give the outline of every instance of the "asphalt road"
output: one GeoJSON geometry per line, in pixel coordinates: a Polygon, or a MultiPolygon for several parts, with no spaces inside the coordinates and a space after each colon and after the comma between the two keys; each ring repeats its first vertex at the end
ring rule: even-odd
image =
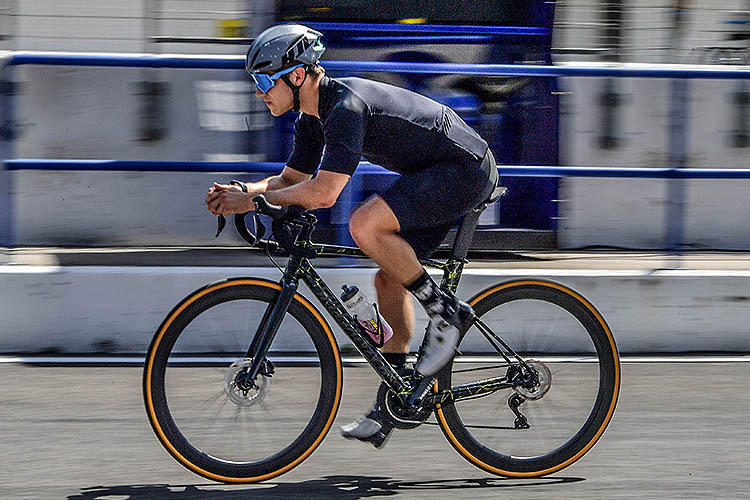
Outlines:
{"type": "Polygon", "coordinates": [[[426,426],[394,435],[382,451],[338,437],[337,427],[356,418],[370,405],[377,382],[367,367],[345,368],[344,398],[334,428],[319,449],[296,469],[265,484],[232,486],[211,483],[182,468],[162,448],[153,435],[143,410],[139,367],[39,367],[0,363],[0,499],[294,499],[427,498],[610,499],[630,498],[731,499],[747,498],[750,490],[750,432],[748,426],[750,411],[750,363],[630,363],[623,365],[623,387],[614,420],[598,444],[577,463],[553,476],[534,480],[513,480],[490,476],[462,459],[449,445],[437,427],[426,426]]]}

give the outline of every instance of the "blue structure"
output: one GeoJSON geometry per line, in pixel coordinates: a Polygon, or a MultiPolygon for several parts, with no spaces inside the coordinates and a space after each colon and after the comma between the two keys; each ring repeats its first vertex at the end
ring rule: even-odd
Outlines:
{"type": "MultiPolygon", "coordinates": [[[[302,23],[324,32],[324,40],[336,58],[336,49],[363,49],[361,59],[376,57],[377,61],[396,63],[392,68],[419,67],[421,63],[449,63],[462,62],[516,65],[531,62],[551,65],[551,45],[555,3],[541,0],[524,1],[522,7],[514,0],[498,0],[481,5],[474,3],[454,3],[431,0],[420,2],[370,1],[367,9],[359,9],[350,2],[340,1],[327,2],[325,10],[316,8],[318,4],[309,0],[281,0],[279,4],[279,19],[302,23]],[[474,54],[460,61],[449,61],[450,45],[475,46],[474,54]],[[446,48],[434,50],[435,43],[446,48]]],[[[451,88],[432,84],[436,73],[395,70],[405,87],[428,96],[452,108],[485,138],[499,163],[514,165],[559,165],[559,106],[554,79],[506,75],[481,76],[455,71],[460,76],[451,88]]],[[[502,220],[498,222],[500,227],[545,230],[553,230],[557,207],[553,200],[557,198],[557,179],[505,177],[502,181],[509,187],[508,196],[504,198],[502,220]]],[[[284,144],[290,144],[291,118],[280,119],[276,129],[284,144]]],[[[280,145],[273,150],[273,159],[283,161],[289,156],[289,146],[280,145]]]]}
{"type": "MultiPolygon", "coordinates": [[[[404,63],[364,61],[327,61],[324,66],[331,71],[341,70],[356,71],[385,71],[430,74],[469,74],[489,76],[530,76],[550,77],[561,76],[663,78],[673,78],[672,111],[669,127],[672,169],[599,168],[589,167],[560,168],[540,166],[524,166],[500,165],[499,170],[504,179],[515,178],[543,177],[554,179],[560,176],[597,177],[647,177],[668,178],[675,184],[675,189],[670,189],[668,223],[672,233],[667,235],[665,247],[679,250],[684,216],[681,183],[687,178],[750,178],[750,170],[684,169],[685,145],[687,118],[684,111],[689,92],[689,78],[750,80],[750,71],[728,67],[705,69],[678,67],[557,67],[546,65],[461,64],[439,63],[404,63]]],[[[15,243],[13,232],[12,174],[14,170],[32,169],[172,171],[229,171],[276,172],[282,164],[215,163],[191,162],[151,162],[99,160],[31,160],[14,159],[13,142],[15,123],[12,92],[5,92],[0,100],[0,145],[4,159],[0,177],[0,245],[12,247],[15,243]]],[[[188,58],[172,58],[160,56],[148,56],[10,53],[2,70],[5,77],[14,65],[25,64],[124,67],[150,67],[238,69],[243,67],[243,57],[217,59],[192,57],[188,58]]],[[[366,190],[370,182],[383,182],[393,176],[376,167],[363,164],[355,178],[355,184],[359,183],[366,190]]]]}

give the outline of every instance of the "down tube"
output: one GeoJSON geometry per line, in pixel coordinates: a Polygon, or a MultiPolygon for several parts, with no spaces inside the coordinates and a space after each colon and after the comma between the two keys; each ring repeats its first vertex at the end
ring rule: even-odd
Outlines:
{"type": "Polygon", "coordinates": [[[409,387],[390,364],[385,359],[379,350],[367,341],[360,331],[354,320],[344,308],[341,303],[308,262],[307,265],[302,267],[304,281],[323,306],[352,341],[368,362],[392,390],[398,394],[403,394],[409,392],[409,387]]]}

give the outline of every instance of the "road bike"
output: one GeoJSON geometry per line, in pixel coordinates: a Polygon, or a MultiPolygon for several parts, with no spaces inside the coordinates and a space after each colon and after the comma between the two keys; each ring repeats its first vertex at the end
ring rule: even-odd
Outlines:
{"type": "MultiPolygon", "coordinates": [[[[323,314],[297,289],[301,280],[382,380],[377,397],[388,424],[397,429],[412,429],[424,424],[432,414],[448,441],[463,458],[491,474],[517,478],[537,477],[557,472],[581,458],[597,442],[613,417],[620,387],[620,364],[615,339],[603,316],[581,294],[560,283],[534,278],[512,280],[492,285],[468,300],[475,313],[472,324],[462,335],[455,359],[433,376],[423,377],[415,371],[405,375],[396,371],[312,266],[313,259],[324,256],[365,256],[357,247],[317,244],[311,241],[317,218],[299,207],[275,207],[256,195],[256,209],[248,227],[245,214],[233,217],[238,233],[253,247],[289,257],[280,281],[241,276],[212,283],[190,294],[169,313],[154,335],[145,359],[143,390],[146,412],[157,438],[174,459],[194,473],[218,482],[243,483],[267,480],[291,470],[312,454],[332,427],[342,395],[343,380],[342,359],[333,331],[323,314]],[[263,239],[269,219],[275,239],[263,239]]],[[[442,270],[442,289],[457,290],[479,214],[505,191],[498,186],[489,198],[463,218],[446,261],[423,259],[422,264],[442,270]]]]}

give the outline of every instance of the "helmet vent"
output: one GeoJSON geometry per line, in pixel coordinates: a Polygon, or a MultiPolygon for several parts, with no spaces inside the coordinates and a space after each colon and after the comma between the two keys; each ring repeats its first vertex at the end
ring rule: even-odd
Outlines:
{"type": "Polygon", "coordinates": [[[292,44],[282,57],[282,66],[288,65],[293,63],[303,53],[312,45],[314,41],[306,39],[304,36],[300,36],[297,41],[292,44]]]}

